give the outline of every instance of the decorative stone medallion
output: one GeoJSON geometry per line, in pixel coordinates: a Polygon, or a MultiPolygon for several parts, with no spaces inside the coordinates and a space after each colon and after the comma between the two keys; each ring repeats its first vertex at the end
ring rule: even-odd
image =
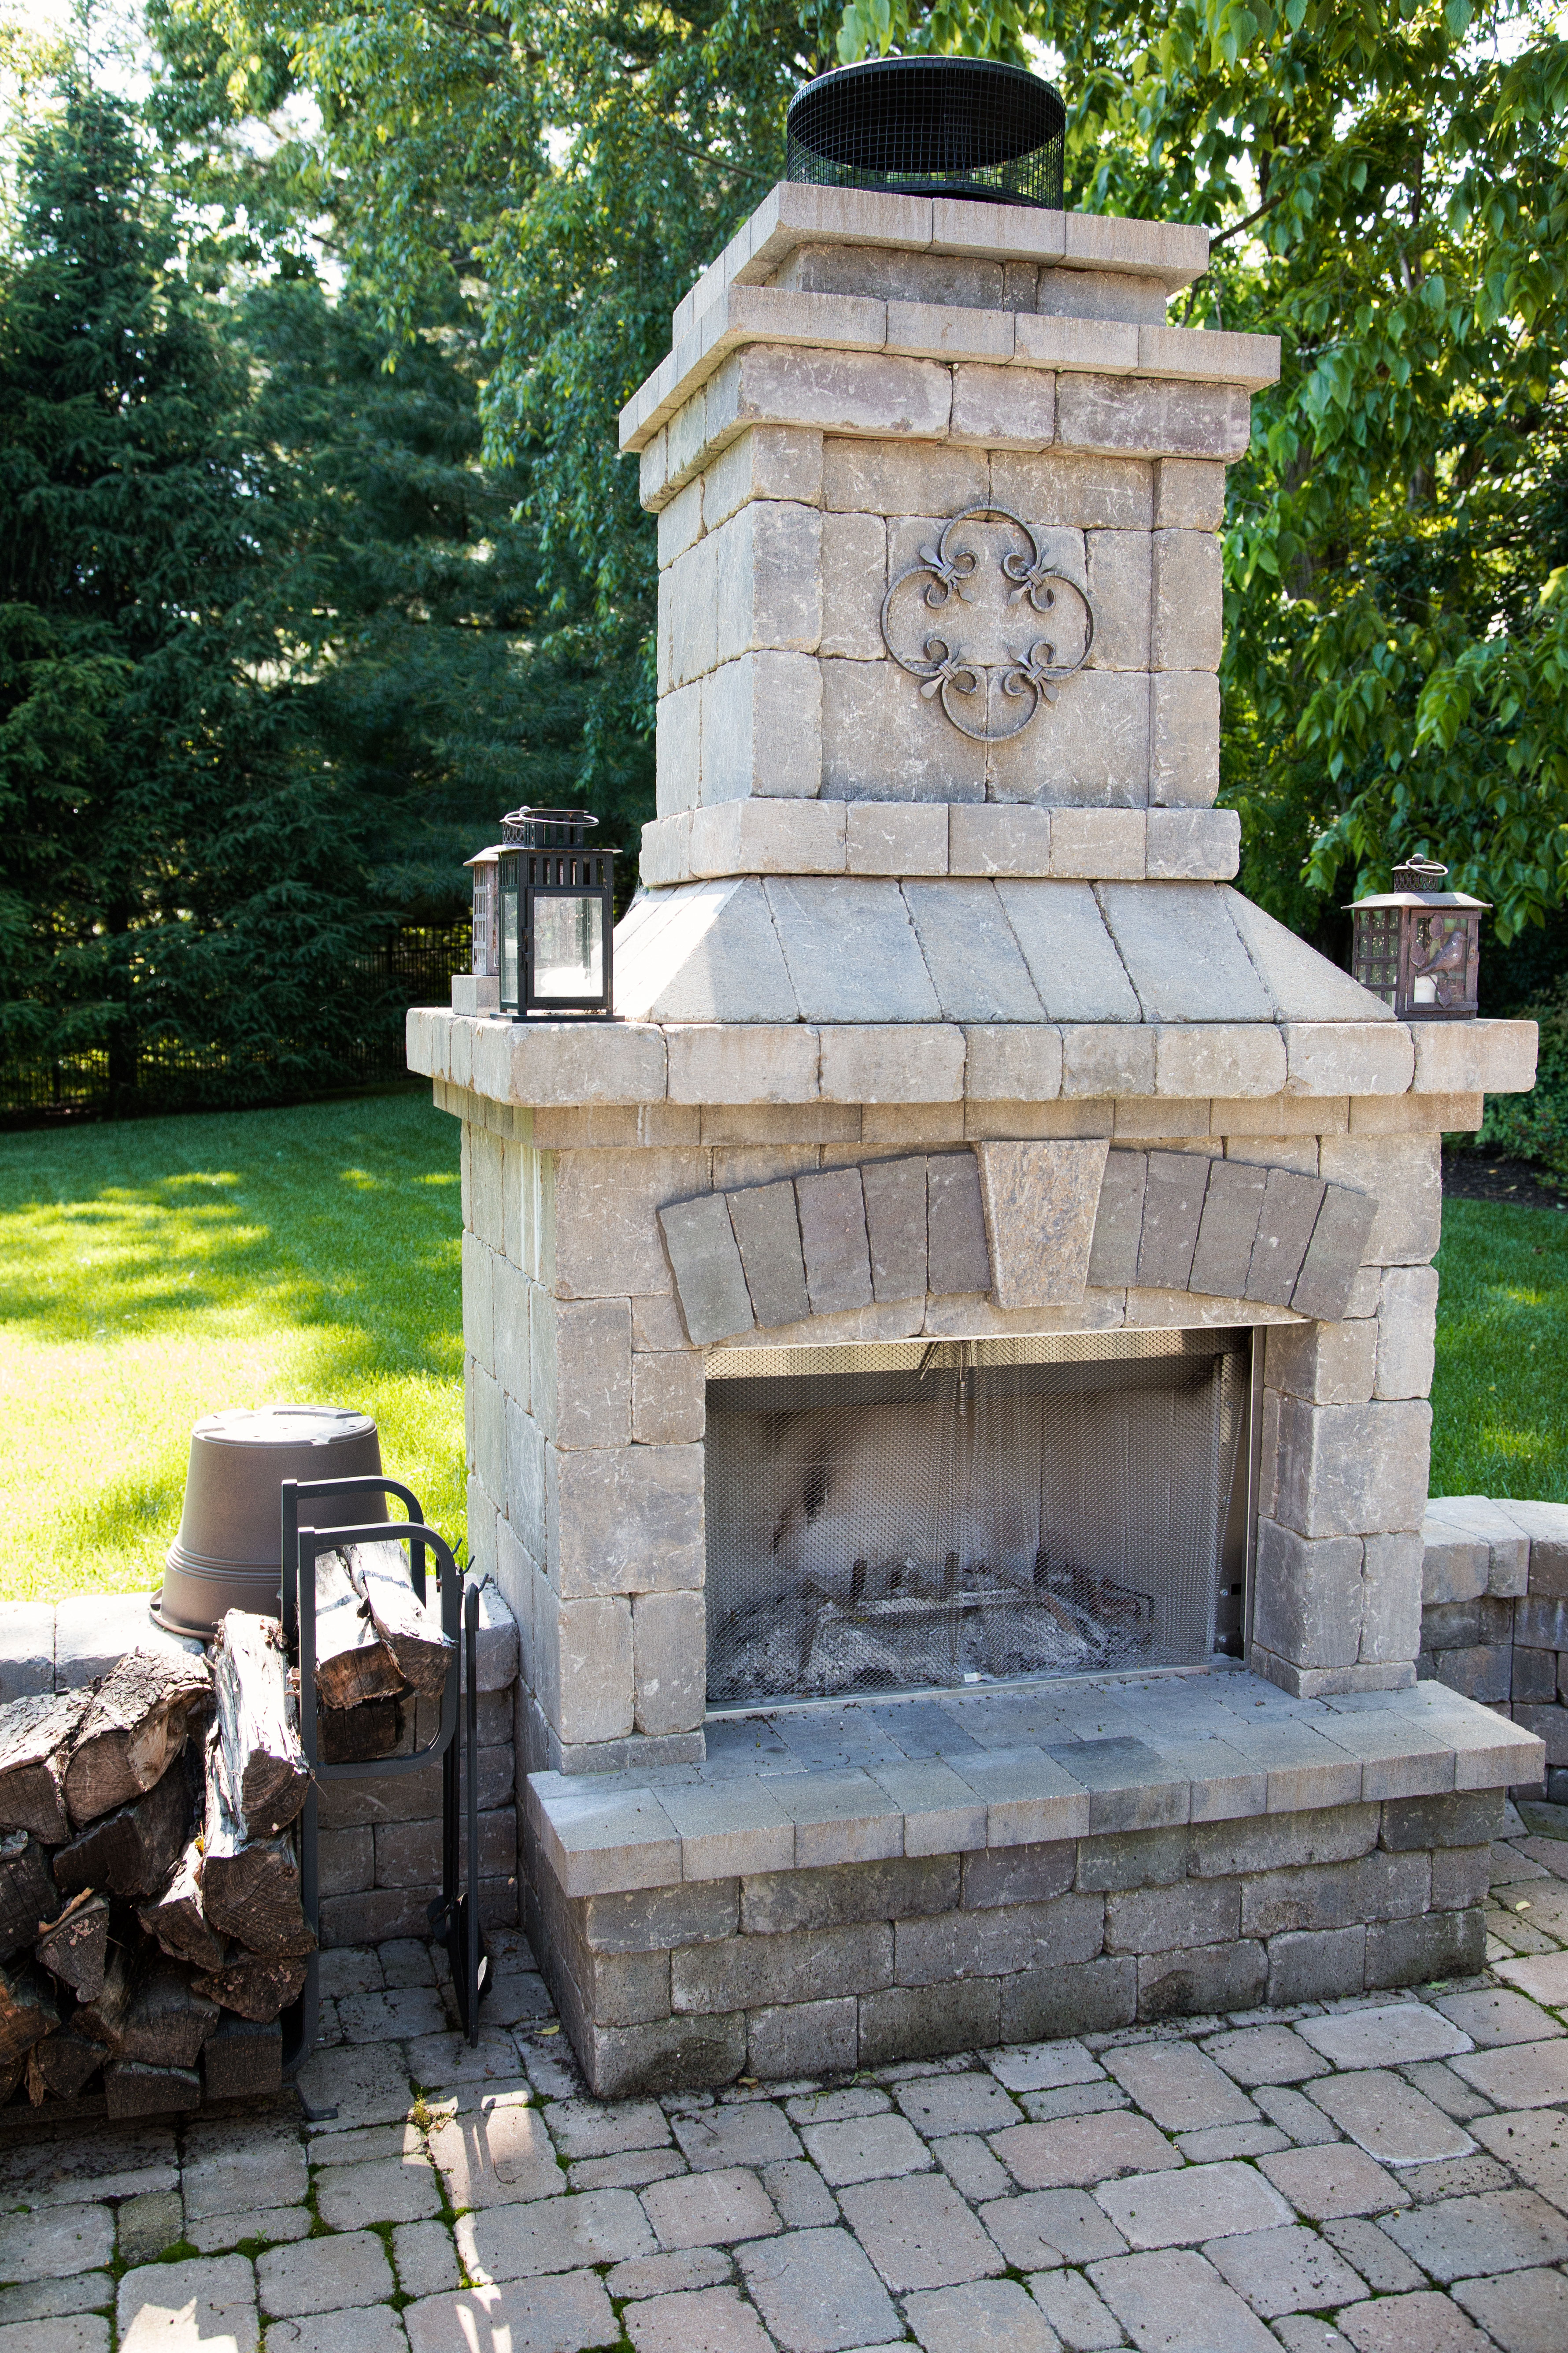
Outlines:
{"type": "Polygon", "coordinates": [[[918,680],[922,698],[938,701],[950,722],[968,737],[989,744],[1022,733],[1044,702],[1055,702],[1061,682],[1083,666],[1094,641],[1095,612],[1084,588],[1053,567],[1032,527],[995,505],[963,509],[944,523],[937,539],[891,582],[881,607],[881,633],[892,659],[918,680]],[[945,636],[928,631],[925,615],[951,605],[954,610],[945,636]],[[1051,634],[1041,633],[1040,617],[1052,616],[1051,634]]]}

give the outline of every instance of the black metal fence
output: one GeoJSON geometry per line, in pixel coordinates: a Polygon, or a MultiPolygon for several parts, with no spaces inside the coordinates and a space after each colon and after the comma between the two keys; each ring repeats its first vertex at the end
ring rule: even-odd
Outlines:
{"type": "Polygon", "coordinates": [[[389,931],[376,948],[352,960],[343,984],[350,1005],[363,1008],[364,1023],[324,1065],[285,1039],[240,1058],[226,1050],[163,1039],[138,1046],[132,1084],[111,1075],[110,1054],[101,1048],[47,1060],[0,1062],[0,1126],[23,1126],[107,1115],[122,1116],[268,1102],[385,1083],[406,1077],[402,1016],[411,1005],[448,1003],[452,975],[468,968],[472,929],[467,918],[447,927],[402,926],[389,931]],[[290,1085],[287,1072],[307,1068],[311,1077],[290,1085]]]}

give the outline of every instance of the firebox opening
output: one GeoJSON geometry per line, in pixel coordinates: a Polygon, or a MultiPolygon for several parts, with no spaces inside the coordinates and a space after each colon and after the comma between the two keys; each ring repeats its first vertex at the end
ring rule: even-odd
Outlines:
{"type": "Polygon", "coordinates": [[[710,1709],[1097,1672],[1188,1665],[1238,1650],[1247,1537],[1251,1334],[1240,1329],[815,1349],[727,1349],[709,1377],[706,1451],[708,1703],[710,1709]]]}

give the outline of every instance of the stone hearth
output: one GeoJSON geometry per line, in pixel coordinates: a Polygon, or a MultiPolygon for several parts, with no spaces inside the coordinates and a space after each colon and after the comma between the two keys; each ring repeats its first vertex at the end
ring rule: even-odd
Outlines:
{"type": "MultiPolygon", "coordinates": [[[[640,893],[616,934],[616,1023],[507,1022],[480,1011],[483,980],[409,1018],[409,1060],[462,1125],[470,1552],[516,1610],[523,1644],[518,1735],[530,1932],[597,2089],[799,2072],[816,2035],[845,2063],[1400,1982],[1477,1961],[1480,1888],[1449,1857],[1489,1836],[1492,1790],[1540,1778],[1542,1744],[1453,1692],[1417,1683],[1442,1133],[1479,1125],[1482,1094],[1533,1082],[1531,1024],[1394,1020],[1391,1009],[1237,893],[1237,818],[1217,808],[1224,469],[1247,448],[1250,396],[1277,375],[1275,341],[1166,326],[1165,302],[1207,266],[1205,232],[1188,227],[781,185],[676,311],[671,353],[621,418],[659,533],[658,816],[643,832],[640,893]],[[967,1683],[720,1719],[708,1702],[707,1388],[756,1360],[900,1367],[1121,1350],[1212,1329],[1247,1366],[1233,1477],[1209,1515],[1210,1615],[1166,1674],[967,1683]]],[[[1096,1596],[1148,1585],[1051,1552],[1028,1496],[1014,1558],[847,1559],[823,1609],[990,1608],[1004,1585],[1095,1633],[1096,1596]]],[[[832,1501],[833,1460],[807,1466],[805,1514],[832,1501]]]]}

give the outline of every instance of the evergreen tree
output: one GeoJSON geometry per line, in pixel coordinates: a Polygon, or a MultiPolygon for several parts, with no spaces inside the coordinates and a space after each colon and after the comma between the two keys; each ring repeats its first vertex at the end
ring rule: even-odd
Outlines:
{"type": "Polygon", "coordinates": [[[233,1098],[299,1086],[336,1068],[363,1018],[341,987],[349,956],[366,936],[356,809],[338,804],[310,755],[292,671],[311,652],[279,606],[273,570],[288,516],[275,470],[245,438],[248,378],[243,354],[218,333],[219,311],[184,275],[173,223],[156,202],[124,109],[79,82],[24,156],[20,229],[0,281],[0,1051],[30,1062],[106,1049],[115,1098],[181,1054],[227,1058],[200,1091],[233,1098]]]}

